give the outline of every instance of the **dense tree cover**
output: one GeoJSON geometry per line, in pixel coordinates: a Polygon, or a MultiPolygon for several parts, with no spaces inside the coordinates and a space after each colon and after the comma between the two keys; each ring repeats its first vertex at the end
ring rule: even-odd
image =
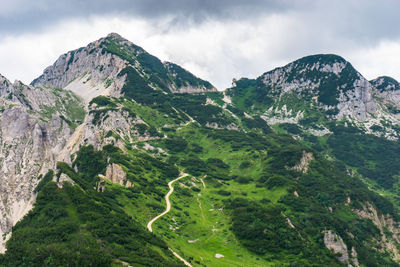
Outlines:
{"type": "Polygon", "coordinates": [[[115,163],[124,167],[127,172],[127,177],[130,181],[136,183],[136,191],[144,190],[144,192],[153,192],[155,189],[155,185],[161,185],[166,186],[166,180],[177,177],[179,175],[179,171],[177,167],[169,162],[165,162],[159,159],[142,152],[131,150],[129,155],[126,154],[120,149],[111,145],[106,145],[102,151],[108,159],[108,164],[115,163]]]}
{"type": "Polygon", "coordinates": [[[271,96],[270,88],[266,87],[261,78],[255,79],[251,79],[243,78],[236,81],[233,87],[227,91],[227,94],[231,96],[235,106],[243,111],[254,110],[265,110],[273,103],[273,99],[271,96]]]}
{"type": "Polygon", "coordinates": [[[173,75],[172,75],[171,79],[175,80],[175,82],[178,88],[181,87],[189,85],[192,86],[199,86],[199,87],[203,86],[208,89],[210,89],[214,87],[208,82],[200,79],[195,76],[178,65],[169,62],[168,61],[167,66],[169,70],[173,75]]]}
{"type": "Polygon", "coordinates": [[[53,170],[49,170],[46,174],[41,180],[36,187],[34,191],[34,193],[36,193],[40,192],[43,187],[49,182],[53,179],[54,175],[54,171],[53,170]]]}
{"type": "Polygon", "coordinates": [[[140,75],[136,70],[131,67],[124,68],[119,74],[120,76],[127,75],[125,84],[122,90],[125,96],[136,100],[137,101],[142,104],[154,104],[158,100],[162,99],[163,92],[161,91],[152,89],[148,84],[144,77],[140,76],[140,75]]]}
{"type": "Polygon", "coordinates": [[[249,148],[253,148],[256,150],[262,150],[267,148],[271,143],[260,134],[251,132],[247,134],[242,133],[244,132],[221,129],[222,130],[211,130],[206,132],[208,136],[213,139],[218,139],[230,144],[233,150],[237,150],[241,149],[245,147],[249,148]]]}
{"type": "Polygon", "coordinates": [[[110,266],[115,259],[131,263],[136,266],[181,266],[168,251],[166,244],[147,231],[123,212],[115,201],[112,195],[101,194],[85,191],[78,187],[64,182],[62,190],[55,183],[51,182],[45,185],[39,193],[35,207],[28,215],[13,228],[13,235],[7,244],[7,252],[4,257],[0,259],[0,265],[9,266],[110,266]]]}
{"type": "MultiPolygon", "coordinates": [[[[167,153],[147,153],[142,142],[126,143],[124,151],[110,144],[97,151],[91,146],[81,146],[71,166],[62,162],[58,163],[58,178],[63,172],[74,181],[75,185],[65,184],[60,188],[50,181],[53,175],[50,171],[42,180],[36,190],[39,194],[35,209],[15,227],[13,238],[7,243],[8,252],[0,261],[5,266],[43,265],[48,266],[107,266],[117,259],[138,266],[173,266],[180,263],[167,251],[166,243],[144,229],[144,222],[164,209],[163,198],[168,189],[167,183],[184,171],[194,176],[190,183],[204,179],[209,189],[208,202],[223,206],[221,212],[230,224],[229,232],[243,247],[263,260],[279,261],[297,266],[341,266],[335,256],[324,247],[324,231],[332,230],[343,238],[349,249],[355,247],[363,266],[395,266],[392,260],[379,250],[380,231],[371,221],[357,217],[353,211],[368,202],[377,207],[379,214],[389,214],[398,221],[397,208],[385,198],[369,190],[367,186],[357,178],[348,176],[346,167],[351,166],[361,173],[387,187],[394,183],[398,168],[396,157],[399,151],[396,143],[365,135],[351,127],[329,126],[333,133],[323,145],[318,137],[305,135],[301,126],[287,123],[276,127],[278,132],[284,130],[289,134],[279,134],[270,128],[260,116],[253,114],[265,110],[273,101],[272,88],[266,88],[261,80],[240,79],[229,93],[235,105],[227,105],[229,112],[218,106],[208,104],[209,95],[170,94],[164,81],[171,78],[160,61],[141,52],[137,57],[147,75],[132,67],[125,68],[119,75],[127,75],[127,81],[123,89],[126,98],[116,99],[100,96],[92,100],[99,108],[91,111],[96,125],[105,118],[108,111],[125,111],[134,117],[142,111],[131,107],[143,105],[161,120],[154,126],[139,123],[134,126],[140,135],[153,135],[161,138],[147,142],[153,146],[163,148],[167,153]],[[94,191],[100,174],[104,174],[108,165],[114,163],[120,165],[134,186],[128,189],[108,184],[103,192],[94,191]],[[294,169],[306,151],[314,155],[306,173],[294,169]],[[211,124],[225,126],[237,122],[241,130],[213,129],[204,126],[211,124]],[[339,161],[327,159],[318,152],[325,152],[328,148],[339,161]],[[190,121],[189,115],[200,124],[183,124],[190,121]],[[300,135],[304,139],[296,140],[290,135],[300,135]],[[169,125],[165,122],[171,119],[177,125],[169,125]],[[160,88],[155,89],[149,86],[149,81],[160,88]],[[132,103],[120,108],[125,103],[132,103]],[[254,115],[249,117],[244,112],[254,115]]],[[[204,187],[189,185],[175,186],[175,194],[187,197],[188,201],[177,209],[179,214],[191,215],[187,202],[196,202],[204,187]]],[[[320,89],[320,100],[329,103],[336,99],[336,87],[343,82],[332,76],[320,89]]],[[[301,124],[317,126],[321,115],[302,118],[301,124]]],[[[158,235],[169,242],[174,235],[168,230],[158,235]]],[[[106,49],[127,57],[131,56],[111,45],[106,49]]],[[[175,69],[190,83],[196,83],[183,70],[175,69]]],[[[223,96],[216,94],[212,99],[216,104],[223,96]]],[[[183,81],[176,82],[183,86],[183,81]]],[[[109,132],[107,138],[114,134],[109,132]]]]}
{"type": "Polygon", "coordinates": [[[77,154],[76,158],[73,163],[73,166],[76,166],[82,177],[89,183],[93,183],[95,177],[99,174],[104,172],[107,166],[106,156],[100,151],[95,151],[92,145],[88,145],[90,146],[85,146],[80,149],[77,154]]]}
{"type": "MultiPolygon", "coordinates": [[[[390,214],[397,219],[397,212],[392,203],[383,197],[371,191],[359,180],[349,176],[338,168],[335,163],[329,162],[319,156],[317,152],[305,147],[300,143],[288,137],[271,134],[264,136],[266,141],[263,146],[258,147],[255,138],[253,148],[267,150],[268,157],[261,175],[255,179],[256,183],[270,190],[287,186],[289,193],[280,200],[281,206],[273,204],[265,207],[262,203],[258,204],[252,203],[248,199],[232,201],[226,205],[232,212],[233,231],[239,239],[248,249],[261,254],[290,255],[297,255],[301,254],[301,258],[309,260],[306,265],[327,263],[338,264],[330,254],[321,250],[324,246],[323,237],[325,229],[332,229],[343,238],[350,249],[353,245],[364,256],[358,260],[368,266],[380,265],[395,266],[393,261],[376,251],[366,240],[372,241],[380,238],[380,230],[369,220],[362,219],[354,215],[351,209],[362,209],[361,205],[366,202],[373,203],[382,214],[390,214]],[[312,152],[316,158],[310,163],[310,168],[307,173],[301,173],[288,168],[298,163],[304,152],[312,152]],[[297,230],[291,229],[282,213],[287,214],[291,219],[297,230]],[[348,196],[351,200],[350,208],[345,206],[348,196]],[[349,232],[358,236],[355,238],[350,236],[349,232]],[[294,196],[293,191],[300,195],[299,197],[294,196]],[[278,213],[277,207],[282,208],[278,213]],[[331,207],[333,212],[328,211],[331,207]]],[[[231,141],[242,145],[236,148],[240,150],[245,149],[246,145],[239,133],[235,133],[236,138],[230,138],[231,134],[227,133],[217,137],[227,142],[231,141]]],[[[229,195],[221,188],[217,193],[224,196],[229,195]]],[[[208,169],[207,165],[203,164],[206,174],[208,169]]]]}
{"type": "Polygon", "coordinates": [[[290,227],[284,215],[285,207],[280,205],[271,205],[263,206],[243,198],[238,198],[227,201],[226,207],[232,211],[232,228],[235,234],[243,244],[245,246],[252,251],[258,254],[263,255],[267,253],[274,254],[278,257],[284,257],[288,255],[300,255],[305,261],[296,263],[300,265],[317,266],[323,264],[333,266],[340,266],[339,262],[329,252],[325,251],[321,254],[321,250],[306,238],[301,232],[290,227]]]}
{"type": "MultiPolygon", "coordinates": [[[[77,167],[77,172],[70,166],[64,163],[58,163],[59,175],[64,172],[75,181],[75,186],[65,185],[61,190],[51,182],[45,182],[38,196],[47,196],[43,201],[39,197],[36,207],[28,217],[15,227],[15,238],[9,241],[9,253],[1,260],[10,266],[48,262],[55,265],[65,265],[65,258],[70,257],[74,263],[83,265],[93,260],[90,255],[97,255],[95,261],[98,266],[107,265],[116,259],[139,265],[148,265],[152,266],[174,264],[174,260],[163,257],[158,253],[168,254],[165,243],[149,234],[123,211],[119,200],[122,195],[134,201],[142,192],[146,197],[162,200],[168,181],[179,175],[178,167],[195,176],[204,178],[217,196],[225,200],[224,204],[232,224],[232,231],[244,247],[266,259],[274,260],[288,258],[298,266],[329,264],[333,266],[340,264],[325,247],[323,240],[324,230],[331,229],[342,237],[350,249],[356,246],[360,262],[368,266],[380,265],[390,266],[394,263],[374,248],[374,240],[379,240],[381,234],[371,221],[359,218],[352,213],[352,209],[359,209],[364,202],[373,203],[381,213],[390,214],[396,218],[396,211],[392,204],[384,198],[372,192],[360,181],[343,173],[345,168],[338,163],[327,161],[316,152],[288,135],[279,135],[271,131],[261,132],[257,125],[248,132],[212,129],[196,126],[183,134],[177,131],[164,140],[155,142],[169,151],[167,160],[133,149],[122,150],[109,144],[100,151],[95,151],[92,146],[80,147],[73,164],[77,167]],[[93,190],[98,175],[111,163],[119,164],[127,173],[127,178],[136,185],[128,192],[108,188],[102,194],[93,190]],[[240,187],[254,183],[267,191],[286,188],[287,193],[275,203],[266,198],[258,202],[238,196],[224,186],[229,183],[237,183],[240,187]],[[60,238],[54,229],[54,236],[45,232],[50,240],[39,244],[38,240],[43,238],[38,230],[34,235],[29,230],[36,223],[45,229],[61,227],[63,233],[60,238]],[[315,156],[306,174],[290,169],[299,162],[304,152],[311,152],[315,156]],[[223,157],[230,153],[247,156],[235,161],[223,157]],[[41,252],[29,254],[23,258],[23,251],[35,248],[41,252]],[[223,145],[216,148],[205,147],[207,142],[215,142],[223,145]],[[31,238],[27,244],[21,241],[25,230],[31,238]],[[247,174],[257,162],[261,162],[258,171],[247,174]],[[223,154],[215,154],[216,149],[223,149],[223,154]],[[291,220],[295,228],[288,225],[287,218],[291,220]],[[352,202],[346,206],[348,196],[352,202]],[[41,226],[44,219],[47,223],[41,226]],[[294,190],[299,196],[295,197],[294,190]]],[[[155,201],[137,204],[149,209],[162,210],[163,205],[155,201]]],[[[177,187],[175,192],[192,198],[194,190],[177,187]]]]}
{"type": "Polygon", "coordinates": [[[172,136],[165,140],[165,142],[166,148],[174,152],[180,152],[184,151],[187,147],[188,144],[186,140],[183,138],[179,136],[172,136]]]}
{"type": "Polygon", "coordinates": [[[298,125],[289,123],[283,123],[278,126],[283,129],[289,133],[291,134],[295,134],[297,135],[302,133],[302,131],[298,125]]]}
{"type": "Polygon", "coordinates": [[[315,151],[288,135],[279,135],[272,133],[260,135],[253,132],[247,133],[237,131],[206,129],[197,129],[207,138],[230,145],[232,152],[245,154],[249,151],[266,151],[267,158],[257,157],[258,160],[263,160],[261,173],[246,178],[246,171],[254,162],[252,158],[247,158],[234,165],[219,158],[204,158],[202,150],[196,154],[186,153],[194,140],[186,138],[185,146],[177,154],[177,163],[185,168],[187,172],[199,177],[207,175],[207,181],[218,188],[214,193],[224,198],[231,197],[232,193],[219,183],[212,184],[214,179],[225,182],[236,181],[240,184],[247,184],[253,182],[258,186],[271,190],[287,187],[288,193],[279,200],[280,205],[268,201],[256,203],[248,199],[232,199],[225,203],[231,214],[233,231],[242,244],[250,250],[273,258],[282,258],[288,255],[296,255],[306,261],[297,265],[319,265],[323,263],[339,264],[326,249],[323,241],[324,233],[328,228],[343,237],[349,249],[354,246],[360,254],[359,261],[367,266],[383,265],[388,266],[395,266],[394,262],[388,257],[376,251],[374,240],[379,240],[381,236],[379,229],[369,220],[360,218],[353,213],[352,209],[361,209],[365,202],[373,203],[381,214],[389,214],[397,220],[397,211],[393,204],[385,198],[369,190],[365,184],[356,178],[348,176],[345,172],[346,168],[339,162],[326,160],[315,151]],[[314,160],[312,160],[306,173],[290,169],[298,163],[305,152],[313,153],[314,160]],[[289,227],[285,216],[289,217],[296,229],[289,227]],[[346,205],[348,197],[352,202],[346,205]],[[294,196],[295,190],[299,197],[294,196]]]}
{"type": "Polygon", "coordinates": [[[128,67],[121,71],[119,75],[127,75],[127,80],[122,90],[126,97],[132,99],[141,104],[147,105],[162,112],[167,114],[172,117],[177,118],[182,115],[188,119],[184,114],[187,114],[204,126],[208,123],[217,123],[218,125],[225,126],[231,123],[232,119],[226,115],[220,107],[215,105],[207,105],[206,102],[207,96],[201,94],[197,95],[187,94],[167,94],[160,90],[155,90],[148,85],[148,81],[143,77],[134,69],[130,67],[128,67]]]}
{"type": "Polygon", "coordinates": [[[112,101],[112,98],[105,96],[98,96],[94,98],[89,102],[89,104],[90,106],[95,103],[96,104],[99,106],[105,106],[114,107],[118,106],[112,101]]]}
{"type": "Polygon", "coordinates": [[[335,157],[352,167],[356,167],[361,174],[376,181],[385,188],[391,188],[396,181],[395,176],[400,174],[400,159],[398,156],[400,152],[400,144],[395,141],[391,141],[372,135],[365,134],[355,128],[337,125],[331,127],[334,133],[334,134],[329,137],[328,144],[335,157]]]}
{"type": "Polygon", "coordinates": [[[210,124],[215,123],[220,126],[224,126],[228,125],[233,122],[232,118],[228,117],[223,111],[221,107],[214,105],[206,104],[207,95],[197,95],[179,94],[175,94],[173,97],[171,102],[173,106],[179,108],[189,115],[198,122],[202,125],[210,124]]]}

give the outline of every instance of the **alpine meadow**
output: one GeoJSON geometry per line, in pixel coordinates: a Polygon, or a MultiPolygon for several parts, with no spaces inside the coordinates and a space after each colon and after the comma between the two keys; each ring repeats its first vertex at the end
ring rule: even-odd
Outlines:
{"type": "Polygon", "coordinates": [[[0,266],[354,266],[400,266],[400,83],[385,75],[369,81],[344,58],[333,54],[317,54],[304,57],[253,78],[234,79],[231,87],[222,91],[176,64],[162,61],[116,33],[112,33],[86,46],[63,54],[29,85],[0,76],[0,225],[1,243],[0,266]]]}

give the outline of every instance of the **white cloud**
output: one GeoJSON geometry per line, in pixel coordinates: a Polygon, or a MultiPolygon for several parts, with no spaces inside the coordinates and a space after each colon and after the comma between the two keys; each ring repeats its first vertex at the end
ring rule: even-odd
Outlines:
{"type": "Polygon", "coordinates": [[[66,21],[48,27],[41,32],[14,36],[7,36],[0,41],[0,73],[8,78],[12,80],[19,79],[26,83],[28,83],[42,73],[45,67],[50,65],[62,54],[66,52],[86,45],[90,42],[105,36],[112,31],[119,32],[134,32],[134,36],[136,40],[146,39],[149,32],[149,27],[143,21],[135,20],[131,20],[126,23],[122,19],[116,18],[102,19],[94,18],[84,19],[78,20],[66,21]]]}
{"type": "Polygon", "coordinates": [[[384,75],[386,76],[390,76],[400,81],[400,39],[398,42],[392,41],[382,41],[376,46],[369,48],[362,49],[355,51],[353,55],[349,55],[352,61],[354,67],[360,71],[366,78],[370,80],[384,75]]]}
{"type": "Polygon", "coordinates": [[[198,76],[208,80],[221,89],[230,86],[232,78],[249,77],[256,77],[269,70],[306,55],[318,53],[336,53],[345,57],[369,79],[381,75],[390,75],[397,79],[400,78],[399,66],[400,56],[400,42],[391,41],[381,42],[376,46],[367,48],[362,44],[341,36],[332,36],[325,31],[324,27],[316,25],[311,29],[309,23],[304,14],[294,12],[289,14],[271,14],[267,16],[244,20],[233,20],[225,21],[207,20],[202,23],[194,23],[190,26],[172,26],[174,17],[166,17],[155,21],[117,16],[90,17],[83,19],[66,20],[50,26],[39,32],[4,37],[0,41],[0,73],[12,80],[19,79],[27,84],[41,74],[44,68],[51,64],[63,53],[81,47],[112,32],[117,32],[161,59],[171,61],[184,67],[198,76]]]}

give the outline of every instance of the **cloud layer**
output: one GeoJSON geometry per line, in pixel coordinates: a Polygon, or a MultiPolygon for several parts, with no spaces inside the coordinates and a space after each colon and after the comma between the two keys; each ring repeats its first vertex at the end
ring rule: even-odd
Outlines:
{"type": "Polygon", "coordinates": [[[111,32],[117,32],[163,60],[168,60],[179,64],[201,77],[209,80],[221,89],[229,86],[232,78],[255,77],[268,70],[309,54],[324,53],[336,53],[346,58],[364,75],[370,79],[380,75],[390,75],[400,81],[400,26],[400,16],[396,15],[400,7],[400,1],[392,0],[371,1],[367,0],[323,1],[300,0],[296,1],[282,0],[256,0],[252,1],[230,0],[116,0],[112,1],[100,0],[79,1],[19,0],[3,0],[0,14],[0,73],[11,79],[22,79],[26,84],[39,75],[45,67],[53,63],[61,53],[83,46],[111,32]]]}

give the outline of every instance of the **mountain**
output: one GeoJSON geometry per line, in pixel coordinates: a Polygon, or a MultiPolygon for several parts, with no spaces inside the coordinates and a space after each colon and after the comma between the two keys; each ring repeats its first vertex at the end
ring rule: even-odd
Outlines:
{"type": "Polygon", "coordinates": [[[11,83],[2,76],[0,81],[1,129],[0,212],[5,254],[0,254],[0,266],[84,266],[88,265],[105,266],[132,265],[138,266],[398,266],[400,261],[399,194],[400,162],[397,157],[399,150],[398,84],[393,78],[381,77],[369,82],[346,60],[337,55],[318,55],[308,56],[263,74],[259,78],[234,80],[232,88],[221,91],[175,64],[161,61],[138,46],[113,33],[84,47],[64,54],[28,86],[19,82],[11,83]]]}
{"type": "MultiPolygon", "coordinates": [[[[275,69],[264,74],[255,80],[248,80],[244,79],[236,81],[236,85],[233,89],[228,90],[233,96],[243,94],[242,91],[248,94],[245,98],[241,98],[242,104],[253,105],[255,109],[258,106],[253,104],[252,97],[258,100],[261,109],[268,107],[277,99],[288,106],[290,103],[290,99],[299,99],[307,105],[313,101],[315,104],[315,109],[329,115],[333,115],[336,119],[340,119],[344,117],[353,118],[362,121],[367,120],[371,114],[376,112],[377,106],[373,99],[373,89],[370,83],[359,73],[355,70],[351,64],[340,57],[335,55],[315,55],[302,58],[291,63],[283,67],[275,69]]],[[[298,106],[303,103],[297,103],[298,106]]]]}
{"type": "Polygon", "coordinates": [[[0,160],[1,164],[0,177],[1,183],[0,190],[1,194],[0,209],[1,216],[0,227],[0,233],[4,236],[4,240],[8,239],[11,227],[25,215],[32,207],[36,197],[33,193],[35,186],[39,181],[39,174],[50,168],[55,168],[56,159],[72,132],[74,123],[80,123],[85,116],[85,112],[78,98],[70,92],[45,88],[32,88],[17,81],[13,84],[1,75],[0,79],[1,127],[1,153],[0,160]]]}
{"type": "Polygon", "coordinates": [[[157,58],[151,55],[141,48],[128,41],[114,32],[106,37],[92,43],[86,47],[71,51],[63,55],[51,66],[46,69],[42,75],[31,83],[32,86],[47,86],[57,88],[64,88],[72,91],[76,93],[84,99],[89,100],[96,96],[105,94],[115,97],[121,96],[121,93],[126,93],[123,89],[124,83],[128,76],[135,80],[135,85],[149,87],[153,89],[169,92],[178,93],[193,93],[198,92],[217,91],[209,82],[199,79],[189,72],[177,65],[169,62],[162,62],[157,58]]]}

